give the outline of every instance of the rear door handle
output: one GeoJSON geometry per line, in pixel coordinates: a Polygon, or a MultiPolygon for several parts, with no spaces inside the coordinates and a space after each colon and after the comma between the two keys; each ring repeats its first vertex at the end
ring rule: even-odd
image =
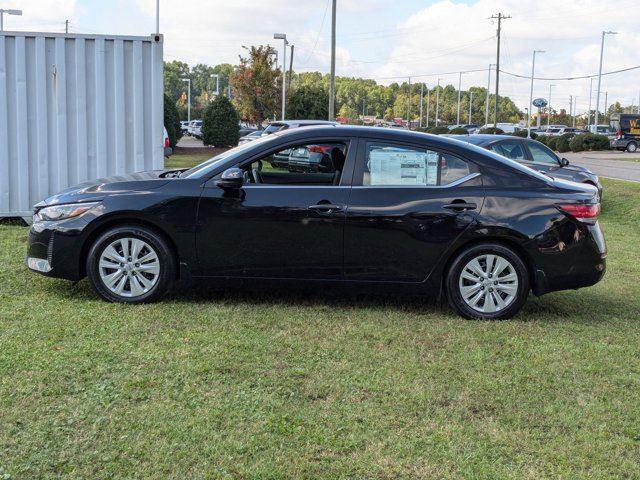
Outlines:
{"type": "Polygon", "coordinates": [[[477,204],[475,203],[459,202],[455,202],[453,203],[444,205],[443,208],[452,210],[456,211],[473,210],[477,209],[477,204]]]}
{"type": "Polygon", "coordinates": [[[319,212],[323,212],[330,213],[334,211],[342,211],[343,209],[344,208],[340,205],[328,204],[315,204],[317,205],[312,205],[308,207],[308,209],[313,210],[315,210],[319,212]]]}

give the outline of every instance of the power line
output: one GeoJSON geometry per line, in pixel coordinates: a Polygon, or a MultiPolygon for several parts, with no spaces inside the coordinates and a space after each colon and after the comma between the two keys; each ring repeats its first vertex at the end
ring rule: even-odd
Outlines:
{"type": "MultiPolygon", "coordinates": [[[[598,77],[598,74],[594,74],[590,75],[586,75],[571,77],[549,78],[538,77],[534,77],[535,80],[552,81],[568,81],[594,78],[598,77]]],[[[626,72],[631,70],[640,69],[640,65],[609,72],[602,73],[603,76],[626,72]]],[[[500,69],[500,72],[514,77],[521,78],[530,79],[532,76],[521,75],[501,70],[500,69]]]]}
{"type": "Polygon", "coordinates": [[[306,66],[314,53],[317,47],[324,25],[329,6],[331,2],[331,0],[327,0],[326,6],[324,12],[321,23],[320,28],[316,37],[314,45],[308,56],[301,66],[302,67],[306,66]]]}
{"type": "MultiPolygon", "coordinates": [[[[410,74],[411,78],[417,78],[438,76],[451,75],[460,73],[460,69],[456,71],[448,72],[433,73],[423,74],[410,74]]],[[[370,80],[383,80],[400,79],[398,78],[405,79],[410,75],[397,75],[399,76],[378,77],[374,77],[370,80]]],[[[484,68],[482,69],[475,69],[465,70],[461,72],[463,73],[486,72],[489,68],[484,68]]]]}

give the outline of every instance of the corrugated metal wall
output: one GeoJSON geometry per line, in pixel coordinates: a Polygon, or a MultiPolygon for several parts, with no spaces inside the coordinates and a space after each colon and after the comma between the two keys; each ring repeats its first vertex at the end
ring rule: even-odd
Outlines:
{"type": "Polygon", "coordinates": [[[110,175],[163,168],[163,67],[162,36],[138,37],[98,36],[16,32],[1,32],[0,37],[0,216],[30,216],[33,205],[50,195],[77,183],[110,175]]]}

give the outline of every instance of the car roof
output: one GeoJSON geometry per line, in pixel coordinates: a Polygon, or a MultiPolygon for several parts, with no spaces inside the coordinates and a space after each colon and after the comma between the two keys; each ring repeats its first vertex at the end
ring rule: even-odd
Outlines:
{"type": "Polygon", "coordinates": [[[492,142],[505,139],[512,139],[527,140],[526,138],[520,137],[516,137],[511,135],[489,134],[476,134],[474,135],[449,135],[449,137],[469,143],[476,145],[485,145],[492,142]]]}

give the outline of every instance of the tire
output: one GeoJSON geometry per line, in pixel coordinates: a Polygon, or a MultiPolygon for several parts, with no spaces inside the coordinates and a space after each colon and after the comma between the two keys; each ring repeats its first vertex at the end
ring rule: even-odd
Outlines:
{"type": "Polygon", "coordinates": [[[506,246],[496,243],[482,243],[470,247],[461,252],[453,261],[446,276],[445,283],[448,302],[460,315],[468,319],[501,320],[511,318],[521,310],[528,297],[530,286],[528,269],[518,254],[506,246]],[[493,276],[497,271],[498,280],[493,276]],[[490,265],[494,268],[486,272],[490,265]],[[467,299],[463,298],[463,289],[467,299]]]}
{"type": "Polygon", "coordinates": [[[89,251],[86,262],[87,275],[92,287],[100,297],[109,302],[132,303],[146,303],[158,300],[170,289],[176,276],[176,260],[170,247],[161,235],[148,228],[140,226],[119,226],[105,232],[94,242],[89,251]]]}
{"type": "Polygon", "coordinates": [[[626,150],[627,152],[631,153],[635,153],[637,150],[637,143],[635,142],[631,142],[627,145],[626,150]]]}

